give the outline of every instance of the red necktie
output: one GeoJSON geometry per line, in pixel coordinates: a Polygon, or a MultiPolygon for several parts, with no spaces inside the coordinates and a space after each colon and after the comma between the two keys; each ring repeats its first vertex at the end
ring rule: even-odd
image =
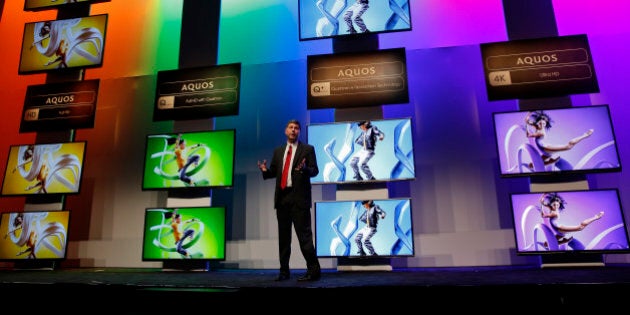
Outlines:
{"type": "Polygon", "coordinates": [[[282,174],[281,185],[282,190],[286,187],[288,178],[290,165],[292,152],[292,147],[290,144],[288,150],[285,160],[282,174]]]}

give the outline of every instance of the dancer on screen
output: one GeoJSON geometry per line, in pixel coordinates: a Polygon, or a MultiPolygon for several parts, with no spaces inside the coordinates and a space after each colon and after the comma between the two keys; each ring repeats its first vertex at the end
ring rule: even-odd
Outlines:
{"type": "Polygon", "coordinates": [[[358,247],[358,254],[361,256],[365,256],[369,253],[370,256],[378,256],[371,242],[371,238],[376,234],[379,219],[385,219],[386,214],[380,206],[375,204],[373,200],[363,200],[362,204],[365,210],[358,220],[366,224],[355,236],[355,241],[358,247]],[[367,249],[367,253],[363,248],[367,249]]]}
{"type": "MultiPolygon", "coordinates": [[[[559,222],[561,212],[565,210],[566,201],[557,193],[546,193],[541,196],[540,201],[541,207],[540,212],[543,219],[545,219],[545,224],[553,230],[559,247],[565,244],[573,250],[584,250],[585,248],[584,244],[572,235],[570,233],[582,231],[593,222],[600,219],[604,214],[603,210],[589,218],[585,219],[576,225],[565,225],[559,222]]],[[[548,242],[545,242],[544,246],[548,248],[549,246],[548,242]]]]}
{"type": "Polygon", "coordinates": [[[350,165],[354,172],[354,180],[362,180],[365,178],[361,176],[359,169],[359,164],[366,180],[373,180],[377,179],[373,175],[368,163],[375,155],[375,150],[376,142],[384,140],[385,134],[375,126],[368,120],[357,123],[361,130],[361,134],[356,138],[355,143],[363,148],[350,160],[350,165]]]}
{"type": "Polygon", "coordinates": [[[368,34],[369,30],[364,22],[362,18],[363,14],[368,10],[369,6],[369,0],[356,0],[356,3],[352,5],[348,8],[344,14],[343,18],[348,28],[348,33],[353,34],[358,33],[354,26],[354,23],[359,28],[359,32],[368,34]]]}
{"type": "MultiPolygon", "coordinates": [[[[545,141],[545,137],[552,126],[552,119],[548,114],[541,110],[530,112],[529,111],[525,118],[525,129],[526,135],[530,140],[531,144],[538,150],[545,166],[549,166],[552,165],[560,170],[572,170],[573,168],[572,164],[557,154],[558,152],[570,150],[577,144],[593,134],[594,130],[593,129],[589,129],[581,135],[570,140],[565,144],[558,145],[549,143],[545,141]]],[[[530,168],[534,167],[533,163],[531,163],[530,168]]]]}

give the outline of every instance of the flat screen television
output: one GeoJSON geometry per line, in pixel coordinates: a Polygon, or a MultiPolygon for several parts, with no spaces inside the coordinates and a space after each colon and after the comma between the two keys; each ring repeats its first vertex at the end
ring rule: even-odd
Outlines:
{"type": "Polygon", "coordinates": [[[397,199],[352,200],[344,201],[318,201],[314,202],[315,235],[316,254],[320,257],[409,257],[414,255],[413,222],[411,200],[403,198],[397,199]]]}
{"type": "Polygon", "coordinates": [[[80,191],[87,141],[74,142],[15,145],[10,146],[1,192],[1,196],[22,196],[48,194],[78,194],[80,191]]]}
{"type": "Polygon", "coordinates": [[[410,0],[369,1],[359,1],[351,0],[347,1],[329,0],[316,1],[308,0],[298,0],[299,30],[299,40],[308,40],[339,37],[346,37],[393,32],[408,31],[412,29],[410,5],[410,0]]]}
{"type": "Polygon", "coordinates": [[[25,0],[24,9],[26,11],[36,11],[55,8],[60,8],[65,6],[69,6],[76,5],[84,3],[85,4],[89,4],[103,2],[108,2],[111,0],[25,0]]]}
{"type": "Polygon", "coordinates": [[[98,67],[102,66],[106,36],[107,14],[96,15],[84,17],[26,23],[24,29],[18,74],[25,74],[54,71],[62,71],[66,69],[72,69],[98,67]]]}
{"type": "Polygon", "coordinates": [[[146,143],[142,190],[159,190],[205,188],[221,188],[232,187],[234,183],[235,139],[236,129],[227,129],[225,130],[216,130],[174,133],[152,134],[147,136],[146,143]]]}
{"type": "Polygon", "coordinates": [[[579,190],[517,193],[511,194],[511,206],[513,218],[517,254],[597,253],[601,254],[629,252],[629,241],[618,189],[599,189],[597,190],[579,190]]]}
{"type": "Polygon", "coordinates": [[[415,178],[413,130],[411,117],[392,119],[366,120],[313,124],[307,125],[307,133],[308,143],[313,145],[316,151],[319,174],[311,179],[311,184],[331,184],[364,183],[404,180],[411,180],[415,178]]]}
{"type": "Polygon", "coordinates": [[[156,261],[189,259],[202,260],[226,260],[226,212],[225,207],[181,207],[177,208],[146,208],[145,213],[142,261],[156,261]]]}
{"type": "Polygon", "coordinates": [[[501,176],[506,177],[548,175],[563,175],[581,173],[615,172],[621,170],[619,154],[608,106],[604,105],[586,106],[537,110],[498,112],[493,113],[497,149],[501,176]]]}
{"type": "Polygon", "coordinates": [[[61,260],[66,258],[68,238],[68,232],[70,212],[66,210],[59,210],[57,211],[39,211],[5,212],[1,214],[0,221],[0,233],[3,235],[0,238],[0,260],[5,261],[32,260],[61,260]]]}

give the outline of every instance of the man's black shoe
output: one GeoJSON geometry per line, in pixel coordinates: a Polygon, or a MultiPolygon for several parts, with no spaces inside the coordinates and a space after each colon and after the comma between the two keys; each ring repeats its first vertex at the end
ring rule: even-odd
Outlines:
{"type": "Polygon", "coordinates": [[[316,281],[320,279],[321,275],[320,273],[307,273],[301,277],[296,280],[300,281],[316,281]]]}
{"type": "Polygon", "coordinates": [[[285,273],[280,273],[275,279],[275,281],[281,281],[288,280],[290,277],[290,275],[285,273]]]}

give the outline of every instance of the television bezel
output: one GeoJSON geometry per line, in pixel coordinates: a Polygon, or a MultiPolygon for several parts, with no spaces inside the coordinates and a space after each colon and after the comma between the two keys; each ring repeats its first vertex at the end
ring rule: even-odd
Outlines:
{"type": "MultiPolygon", "coordinates": [[[[619,190],[615,188],[606,189],[606,188],[599,189],[579,189],[557,190],[549,190],[533,192],[515,193],[510,193],[509,197],[510,205],[510,211],[514,228],[512,229],[514,238],[516,255],[522,256],[543,255],[543,256],[562,255],[569,257],[579,255],[602,254],[617,254],[630,253],[630,237],[628,233],[628,227],[624,215],[624,210],[621,201],[619,190]],[[615,193],[617,204],[619,208],[619,215],[628,247],[624,249],[593,249],[575,250],[571,249],[563,250],[555,250],[551,251],[539,250],[528,251],[523,249],[519,244],[519,238],[523,238],[518,234],[523,232],[520,229],[517,231],[516,227],[518,223],[515,213],[514,197],[518,196],[525,195],[539,196],[545,193],[554,193],[554,192],[566,197],[567,194],[576,193],[589,193],[606,192],[615,193]]],[[[533,215],[540,216],[536,213],[532,214],[533,215]]],[[[569,199],[566,203],[570,203],[569,199]]]]}
{"type": "MultiPolygon", "coordinates": [[[[0,254],[0,261],[11,262],[32,262],[41,261],[39,262],[48,261],[61,261],[67,259],[69,241],[69,237],[71,217],[71,210],[45,210],[23,211],[9,211],[0,213],[0,227],[4,227],[4,218],[9,218],[11,214],[18,213],[53,213],[51,212],[60,213],[66,213],[66,217],[67,219],[65,229],[65,233],[66,233],[64,241],[63,253],[62,257],[28,258],[16,258],[2,257],[0,254]]],[[[2,231],[3,234],[6,231],[2,231]]]]}
{"type": "MultiPolygon", "coordinates": [[[[352,206],[352,203],[360,203],[356,206],[361,210],[361,199],[353,200],[323,200],[315,201],[313,206],[314,212],[314,241],[316,252],[318,258],[343,258],[354,259],[377,258],[404,258],[415,257],[416,247],[414,239],[413,224],[413,207],[411,198],[379,198],[373,200],[375,204],[379,204],[381,202],[407,202],[409,211],[408,215],[409,221],[409,229],[408,233],[410,233],[409,239],[411,243],[411,253],[405,254],[392,255],[390,250],[390,254],[382,254],[377,252],[378,256],[369,256],[369,252],[367,256],[361,256],[357,254],[355,247],[354,237],[364,224],[359,222],[358,225],[351,235],[348,236],[351,247],[349,251],[349,255],[342,255],[324,254],[318,252],[319,235],[321,234],[321,224],[318,224],[318,215],[321,208],[317,207],[323,204],[338,204],[341,206],[345,204],[352,206]]],[[[386,219],[389,217],[395,220],[394,213],[390,211],[386,211],[386,219]]],[[[381,226],[374,237],[378,237],[378,233],[382,233],[383,229],[381,226]]],[[[331,227],[331,223],[326,223],[325,226],[329,228],[331,227]]],[[[359,212],[357,215],[357,221],[361,214],[363,212],[359,212]]]]}
{"type": "Polygon", "coordinates": [[[22,39],[20,49],[20,54],[18,66],[18,74],[22,75],[44,73],[52,73],[59,72],[61,73],[73,70],[84,69],[98,68],[103,66],[107,39],[107,29],[109,18],[109,13],[102,13],[104,14],[99,14],[80,17],[51,20],[44,20],[32,22],[28,22],[24,24],[22,39]],[[51,67],[53,68],[47,68],[43,67],[30,70],[23,70],[24,55],[25,45],[27,45],[26,38],[27,28],[30,25],[34,25],[38,23],[53,22],[61,22],[76,19],[99,18],[104,18],[103,24],[102,35],[101,56],[98,63],[90,63],[85,65],[75,66],[70,66],[63,68],[51,67]]]}
{"type": "Polygon", "coordinates": [[[234,187],[235,175],[236,149],[236,128],[230,128],[228,129],[191,131],[179,132],[167,132],[147,134],[145,138],[144,159],[143,164],[142,179],[141,186],[143,191],[168,191],[175,192],[182,191],[187,191],[191,192],[196,191],[201,192],[210,189],[228,189],[234,187]],[[232,183],[220,185],[210,185],[190,186],[158,187],[149,187],[145,182],[147,179],[147,166],[150,157],[148,152],[149,146],[149,139],[153,136],[175,136],[179,134],[185,135],[196,134],[202,134],[206,133],[210,134],[215,133],[225,133],[229,131],[232,135],[232,154],[231,159],[232,165],[229,171],[231,182],[232,183]]]}
{"type": "Polygon", "coordinates": [[[10,145],[8,150],[4,176],[2,180],[2,186],[0,186],[0,196],[5,197],[19,197],[42,196],[65,195],[75,195],[80,194],[83,182],[84,171],[86,163],[87,140],[81,141],[71,141],[63,142],[43,143],[21,144],[14,144],[10,145]],[[65,191],[67,192],[58,191],[42,193],[9,193],[5,192],[5,184],[11,184],[7,182],[7,175],[10,171],[11,168],[9,164],[11,157],[11,150],[19,150],[19,147],[31,145],[56,145],[58,144],[64,145],[67,144],[83,144],[82,154],[80,157],[80,168],[78,176],[77,189],[76,191],[65,191]]]}
{"type": "MultiPolygon", "coordinates": [[[[409,15],[409,26],[405,28],[399,28],[391,30],[383,30],[369,29],[371,31],[367,33],[345,34],[332,34],[319,37],[315,36],[304,36],[302,23],[304,19],[304,12],[303,3],[305,6],[308,1],[313,4],[315,11],[315,2],[308,0],[298,0],[298,37],[299,41],[309,41],[323,39],[333,39],[342,38],[346,39],[359,38],[376,35],[383,34],[411,31],[413,30],[413,22],[410,1],[406,1],[407,8],[406,10],[409,15]]],[[[352,5],[355,3],[352,1],[346,1],[348,2],[345,8],[341,9],[338,14],[338,20],[343,22],[343,12],[352,5]]],[[[340,25],[339,30],[346,26],[340,25]]]]}
{"type": "Polygon", "coordinates": [[[79,2],[73,2],[69,3],[67,2],[53,3],[45,5],[32,5],[29,7],[29,0],[24,0],[24,11],[33,11],[33,12],[46,10],[51,9],[61,9],[66,7],[70,7],[79,6],[82,4],[92,4],[104,2],[109,2],[112,0],[79,0],[79,2]]]}
{"type": "MultiPolygon", "coordinates": [[[[493,124],[493,131],[495,143],[495,148],[497,155],[499,174],[501,178],[529,177],[536,178],[550,177],[554,178],[566,176],[591,174],[606,173],[620,172],[622,168],[618,144],[610,111],[609,106],[605,104],[603,105],[575,106],[571,107],[547,108],[505,111],[493,112],[492,116],[493,124]],[[524,115],[528,112],[538,110],[542,110],[548,113],[561,110],[569,110],[576,111],[585,109],[588,108],[605,108],[608,116],[608,122],[614,143],[614,148],[619,165],[615,167],[603,168],[595,168],[564,170],[538,171],[536,172],[523,172],[509,173],[505,171],[500,158],[505,155],[502,151],[501,143],[497,128],[497,116],[507,114],[514,114],[521,113],[524,115]]],[[[562,155],[562,151],[558,154],[562,155]]]]}
{"type": "Polygon", "coordinates": [[[145,208],[143,227],[141,261],[159,261],[163,262],[168,261],[225,261],[227,257],[227,210],[225,206],[187,206],[183,207],[149,207],[145,208]],[[145,251],[147,242],[151,242],[147,238],[148,226],[147,228],[148,221],[147,223],[148,216],[150,211],[159,210],[174,211],[172,210],[179,209],[191,211],[221,211],[223,218],[223,233],[222,237],[223,249],[221,253],[222,257],[213,258],[211,257],[193,258],[195,257],[187,258],[163,258],[165,257],[157,258],[147,257],[145,251]]]}
{"type": "MultiPolygon", "coordinates": [[[[321,185],[336,184],[340,185],[351,184],[368,184],[394,182],[415,180],[418,177],[415,162],[416,157],[415,150],[416,145],[414,142],[414,121],[412,117],[400,117],[402,118],[366,119],[363,120],[369,120],[374,124],[385,121],[395,122],[396,121],[408,121],[410,130],[409,134],[411,138],[409,142],[412,144],[411,153],[413,157],[412,161],[414,173],[412,177],[398,178],[393,178],[389,177],[385,178],[378,178],[374,180],[356,180],[351,177],[351,175],[345,175],[349,178],[345,180],[325,181],[318,181],[314,180],[320,176],[323,176],[324,168],[326,164],[323,158],[325,154],[317,153],[318,160],[319,176],[311,178],[311,185],[321,185]]],[[[311,127],[340,126],[347,124],[357,124],[357,122],[362,120],[357,120],[355,121],[339,121],[323,123],[312,123],[307,125],[307,142],[310,144],[318,143],[312,139],[311,127]]],[[[344,164],[348,164],[351,158],[358,150],[354,150],[348,155],[347,160],[344,164]]],[[[385,137],[394,137],[393,131],[392,133],[385,133],[385,137]]],[[[326,149],[320,148],[315,145],[316,152],[323,151],[326,149]]],[[[356,132],[353,136],[352,141],[353,145],[356,138],[356,132]]],[[[351,172],[349,165],[348,166],[348,172],[351,172]]]]}

